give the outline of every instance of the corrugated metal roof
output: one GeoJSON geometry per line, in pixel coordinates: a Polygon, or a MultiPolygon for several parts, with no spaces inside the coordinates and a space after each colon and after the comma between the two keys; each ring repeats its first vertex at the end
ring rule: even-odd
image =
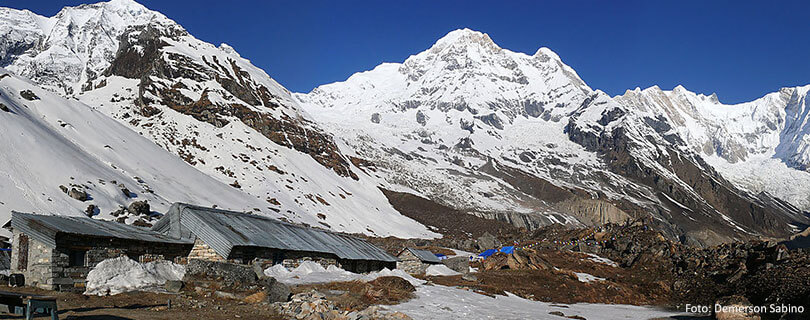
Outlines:
{"type": "Polygon", "coordinates": [[[147,242],[189,244],[194,243],[187,239],[174,238],[148,229],[111,221],[100,220],[84,217],[28,214],[17,212],[12,212],[11,227],[51,247],[56,247],[56,234],[71,234],[95,237],[128,239],[147,242]]]}
{"type": "Polygon", "coordinates": [[[179,203],[175,203],[166,215],[153,226],[153,230],[162,232],[167,234],[193,238],[198,237],[223,257],[228,257],[233,247],[257,247],[296,251],[301,251],[333,254],[342,259],[355,260],[366,260],[395,262],[397,259],[381,249],[361,239],[342,234],[290,224],[266,217],[231,211],[202,207],[179,203]]]}
{"type": "Polygon", "coordinates": [[[434,263],[441,263],[441,261],[435,255],[435,254],[428,250],[424,250],[407,247],[406,250],[408,250],[412,253],[423,262],[434,263]]]}

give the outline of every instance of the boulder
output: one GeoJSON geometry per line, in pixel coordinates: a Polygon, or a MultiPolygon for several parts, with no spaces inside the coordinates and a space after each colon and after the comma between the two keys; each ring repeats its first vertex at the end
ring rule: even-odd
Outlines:
{"type": "Polygon", "coordinates": [[[114,217],[118,217],[123,215],[126,213],[126,209],[122,207],[119,207],[119,209],[111,212],[111,216],[112,214],[114,217]]]}
{"type": "Polygon", "coordinates": [[[92,217],[98,214],[99,210],[99,209],[96,205],[92,204],[90,205],[89,205],[85,211],[88,217],[92,217]]]}
{"type": "Polygon", "coordinates": [[[164,289],[169,292],[175,293],[179,293],[182,289],[184,285],[183,281],[175,280],[168,280],[163,286],[164,289]]]}
{"type": "Polygon", "coordinates": [[[11,112],[9,108],[4,104],[0,103],[0,110],[6,112],[11,112]]]}
{"type": "Polygon", "coordinates": [[[33,91],[29,90],[24,90],[20,92],[21,97],[22,97],[25,99],[30,101],[39,100],[39,98],[33,91]]]}
{"type": "Polygon", "coordinates": [[[238,300],[238,298],[235,294],[227,292],[219,291],[215,291],[213,295],[217,297],[218,298],[233,300],[238,300]]]}
{"type": "Polygon", "coordinates": [[[128,198],[133,198],[135,195],[123,184],[119,184],[118,186],[122,193],[128,198]]]}
{"type": "Polygon", "coordinates": [[[265,278],[264,281],[264,292],[266,296],[267,302],[271,303],[278,302],[284,302],[289,301],[292,294],[290,288],[286,284],[279,282],[274,278],[265,278]]]}
{"type": "Polygon", "coordinates": [[[267,294],[264,290],[259,292],[255,293],[248,296],[242,300],[246,303],[253,304],[267,301],[267,294]]]}
{"type": "Polygon", "coordinates": [[[398,290],[408,292],[415,292],[416,288],[408,281],[400,277],[394,276],[383,276],[373,280],[368,283],[374,287],[378,287],[387,289],[392,290],[398,290]]]}
{"type": "Polygon", "coordinates": [[[469,257],[454,257],[443,260],[442,263],[452,270],[463,273],[469,271],[469,257]]]}
{"type": "Polygon", "coordinates": [[[253,271],[256,275],[258,279],[263,279],[268,277],[264,274],[264,269],[263,264],[259,261],[254,261],[251,266],[253,271]]]}
{"type": "Polygon", "coordinates": [[[744,308],[754,306],[745,297],[737,295],[729,296],[718,299],[714,308],[716,320],[760,320],[761,318],[757,313],[749,312],[745,312],[744,308]],[[718,311],[717,305],[721,306],[718,311]]]}
{"type": "Polygon", "coordinates": [[[487,249],[495,248],[500,246],[500,243],[496,237],[488,233],[486,233],[477,239],[477,243],[480,249],[484,250],[487,249]]]}
{"type": "Polygon", "coordinates": [[[70,197],[83,202],[88,200],[89,199],[88,195],[85,191],[76,189],[77,188],[71,188],[68,193],[70,197]]]}
{"type": "Polygon", "coordinates": [[[150,208],[150,206],[147,201],[136,201],[132,203],[131,203],[127,209],[128,212],[133,215],[140,216],[147,216],[151,213],[150,208]]]}
{"type": "Polygon", "coordinates": [[[471,273],[464,273],[461,278],[463,280],[473,282],[477,282],[478,280],[477,276],[475,274],[471,273]]]}

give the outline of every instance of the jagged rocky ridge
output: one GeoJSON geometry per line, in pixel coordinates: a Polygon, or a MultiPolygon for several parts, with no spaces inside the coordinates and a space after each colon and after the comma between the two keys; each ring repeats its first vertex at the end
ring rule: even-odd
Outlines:
{"type": "Polygon", "coordinates": [[[755,237],[783,237],[807,226],[807,183],[792,195],[774,186],[780,177],[794,181],[805,181],[810,177],[801,165],[806,141],[801,116],[808,87],[789,89],[743,106],[721,106],[715,97],[698,96],[681,89],[655,96],[655,88],[614,97],[592,89],[552,51],[542,47],[533,56],[499,48],[487,35],[466,29],[453,31],[427,50],[399,63],[385,63],[372,70],[352,75],[347,81],[320,86],[308,94],[296,94],[304,107],[365,159],[376,165],[376,173],[391,183],[407,186],[438,202],[480,216],[499,219],[530,228],[555,222],[578,226],[622,221],[633,218],[647,218],[672,238],[699,245],[755,237]],[[758,187],[733,174],[726,164],[743,163],[756,155],[771,159],[779,174],[760,174],[758,180],[763,182],[758,187]],[[766,115],[741,124],[750,112],[767,101],[766,115]],[[723,113],[735,113],[737,121],[728,122],[723,113]],[[739,152],[741,143],[756,151],[739,152]]]}
{"type": "MultiPolygon", "coordinates": [[[[378,187],[386,185],[385,181],[365,174],[351,162],[351,150],[343,150],[331,135],[320,129],[284,88],[225,43],[218,47],[194,38],[181,26],[161,14],[130,0],[113,1],[65,8],[53,17],[43,17],[24,10],[0,8],[0,31],[6,35],[0,43],[0,60],[9,71],[28,78],[47,89],[67,97],[76,99],[117,120],[211,177],[255,199],[251,210],[293,221],[335,230],[380,235],[393,235],[405,237],[433,237],[437,234],[394,210],[378,187]]],[[[205,202],[217,204],[215,196],[205,202]]]]}

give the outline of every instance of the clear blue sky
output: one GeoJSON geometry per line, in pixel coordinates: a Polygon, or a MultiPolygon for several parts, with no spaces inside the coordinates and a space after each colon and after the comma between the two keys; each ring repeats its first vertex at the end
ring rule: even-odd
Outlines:
{"type": "MultiPolygon", "coordinates": [[[[149,8],[160,11],[182,25],[196,37],[215,44],[225,41],[292,91],[307,92],[317,85],[344,80],[353,73],[370,69],[382,62],[399,62],[430,47],[436,40],[451,30],[466,27],[487,33],[500,47],[531,54],[542,46],[550,47],[591,86],[614,95],[636,87],[644,88],[656,84],[667,90],[681,84],[693,91],[718,94],[721,102],[730,103],[752,100],[781,87],[810,84],[810,1],[582,1],[404,1],[242,1],[200,0],[192,1],[140,0],[149,8]]],[[[63,6],[94,1],[2,0],[0,5],[28,9],[50,17],[63,6]]]]}

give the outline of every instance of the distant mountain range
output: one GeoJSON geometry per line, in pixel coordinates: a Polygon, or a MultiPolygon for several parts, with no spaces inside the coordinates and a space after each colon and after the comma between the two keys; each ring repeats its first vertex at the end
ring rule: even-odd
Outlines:
{"type": "Polygon", "coordinates": [[[183,27],[159,13],[127,0],[65,8],[50,19],[24,10],[0,8],[0,65],[13,75],[0,80],[0,100],[10,111],[0,113],[0,130],[4,130],[0,171],[10,182],[0,185],[0,209],[81,215],[92,201],[104,217],[136,199],[121,194],[119,183],[148,200],[159,213],[175,200],[247,211],[334,230],[382,236],[435,237],[439,234],[396,211],[380,189],[411,193],[466,213],[529,228],[555,223],[579,226],[646,218],[671,238],[698,245],[758,237],[786,237],[810,226],[810,145],[807,98],[810,86],[786,88],[749,103],[721,105],[716,96],[691,93],[681,86],[667,92],[657,87],[633,90],[615,98],[589,87],[559,56],[545,47],[530,55],[502,49],[485,34],[467,29],[452,31],[427,50],[398,63],[387,63],[305,94],[292,94],[226,44],[215,46],[192,37],[183,27]],[[72,185],[87,191],[93,199],[81,203],[58,188],[72,185]],[[33,91],[40,100],[27,100],[21,92],[33,91]]]}

